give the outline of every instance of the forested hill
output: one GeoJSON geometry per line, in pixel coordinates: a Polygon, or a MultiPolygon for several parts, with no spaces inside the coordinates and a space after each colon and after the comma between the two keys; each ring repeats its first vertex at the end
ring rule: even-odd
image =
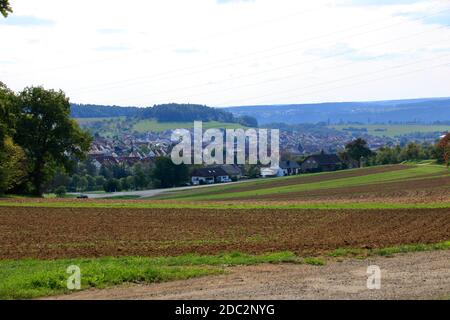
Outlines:
{"type": "Polygon", "coordinates": [[[352,122],[369,123],[401,123],[414,122],[423,123],[446,122],[450,121],[450,98],[431,98],[429,99],[397,100],[393,101],[359,102],[328,103],[312,104],[280,105],[267,105],[253,106],[231,107],[225,109],[238,116],[249,115],[255,117],[261,125],[274,122],[279,122],[291,124],[327,122],[336,123],[343,122],[347,123],[352,122]]]}
{"type": "Polygon", "coordinates": [[[74,118],[93,118],[114,117],[129,116],[134,117],[140,112],[140,108],[134,107],[128,107],[110,106],[102,105],[80,104],[71,104],[71,116],[74,118]]]}
{"type": "Polygon", "coordinates": [[[258,127],[257,120],[253,117],[248,115],[236,116],[227,110],[192,104],[171,104],[157,105],[153,107],[142,108],[95,105],[88,105],[72,104],[71,109],[71,114],[73,118],[92,118],[115,117],[133,117],[143,119],[154,119],[160,122],[179,122],[208,121],[215,121],[227,123],[238,123],[250,127],[258,127]]]}

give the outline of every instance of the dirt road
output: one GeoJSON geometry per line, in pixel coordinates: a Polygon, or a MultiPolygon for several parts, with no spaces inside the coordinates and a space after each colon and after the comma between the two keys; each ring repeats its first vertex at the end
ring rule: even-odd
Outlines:
{"type": "Polygon", "coordinates": [[[437,251],[399,255],[390,258],[380,257],[364,260],[347,259],[341,262],[331,261],[325,266],[317,266],[286,264],[280,265],[265,265],[229,268],[230,273],[222,276],[208,277],[158,284],[125,286],[103,290],[91,290],[54,298],[58,299],[438,299],[450,297],[450,251],[437,251]],[[367,284],[368,274],[366,274],[368,265],[377,265],[382,269],[381,290],[367,290],[367,284]]]}

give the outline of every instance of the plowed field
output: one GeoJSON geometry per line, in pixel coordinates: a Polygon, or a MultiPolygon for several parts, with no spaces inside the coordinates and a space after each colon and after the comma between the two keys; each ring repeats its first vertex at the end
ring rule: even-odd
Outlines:
{"type": "Polygon", "coordinates": [[[0,259],[40,258],[49,259],[58,258],[141,255],[146,256],[174,255],[186,253],[212,254],[237,250],[249,253],[262,253],[270,251],[291,250],[302,256],[319,254],[342,247],[363,248],[373,248],[391,246],[408,243],[434,243],[450,239],[450,209],[340,210],[296,210],[257,209],[247,210],[182,209],[129,209],[0,207],[0,259]]]}

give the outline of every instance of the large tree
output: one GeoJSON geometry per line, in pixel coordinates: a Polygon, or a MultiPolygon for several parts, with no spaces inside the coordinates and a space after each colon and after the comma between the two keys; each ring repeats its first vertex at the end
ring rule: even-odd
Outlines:
{"type": "Polygon", "coordinates": [[[189,179],[189,169],[185,164],[175,165],[170,158],[164,157],[158,157],[155,162],[155,167],[153,173],[153,177],[156,181],[157,186],[164,188],[168,188],[180,185],[187,182],[189,179]]]}
{"type": "Polygon", "coordinates": [[[7,17],[9,13],[12,13],[12,9],[9,3],[9,0],[0,0],[0,13],[5,17],[7,17]]]}
{"type": "Polygon", "coordinates": [[[448,133],[439,141],[438,146],[438,152],[439,152],[442,159],[438,159],[440,160],[443,160],[447,167],[450,167],[450,133],[448,133]]]}
{"type": "Polygon", "coordinates": [[[2,83],[0,81],[0,194],[4,193],[22,182],[26,173],[25,156],[22,148],[15,144],[11,137],[14,135],[17,117],[16,98],[15,94],[2,83]]]}
{"type": "Polygon", "coordinates": [[[372,151],[369,149],[366,141],[360,138],[357,139],[348,143],[345,147],[345,151],[348,157],[353,160],[360,162],[362,159],[366,159],[370,156],[372,155],[372,151]]]}
{"type": "Polygon", "coordinates": [[[11,135],[14,131],[18,111],[16,102],[17,102],[14,92],[7,88],[5,84],[0,81],[0,150],[6,137],[11,135]]]}
{"type": "Polygon", "coordinates": [[[18,120],[14,139],[23,149],[26,155],[29,166],[29,179],[32,186],[32,193],[39,196],[43,193],[45,184],[51,180],[57,169],[64,168],[69,173],[78,159],[84,159],[92,139],[89,134],[81,130],[75,121],[70,118],[70,107],[69,100],[62,91],[47,90],[42,87],[30,87],[23,90],[18,96],[18,103],[20,115],[18,120]]]}

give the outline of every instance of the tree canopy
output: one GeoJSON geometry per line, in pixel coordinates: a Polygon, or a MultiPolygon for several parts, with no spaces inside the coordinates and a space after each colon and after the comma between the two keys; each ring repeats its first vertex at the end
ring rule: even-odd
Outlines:
{"type": "Polygon", "coordinates": [[[83,158],[89,149],[91,141],[90,135],[79,128],[75,121],[70,118],[70,107],[69,100],[62,91],[47,90],[41,87],[29,87],[16,95],[1,84],[0,91],[0,175],[3,182],[0,188],[0,192],[4,192],[13,188],[16,193],[32,193],[36,195],[42,195],[46,183],[52,179],[56,171],[61,168],[69,172],[76,161],[83,158]]]}
{"type": "Polygon", "coordinates": [[[349,158],[359,162],[362,158],[367,158],[372,155],[372,151],[369,149],[366,141],[360,138],[357,139],[348,143],[345,147],[346,153],[349,158]]]}
{"type": "Polygon", "coordinates": [[[0,13],[5,17],[7,17],[9,13],[12,13],[12,9],[9,3],[9,0],[0,0],[0,13]]]}
{"type": "Polygon", "coordinates": [[[153,173],[153,177],[158,185],[158,187],[167,188],[178,186],[189,181],[189,172],[188,168],[185,164],[175,165],[170,158],[162,157],[156,158],[155,167],[153,173]]]}
{"type": "Polygon", "coordinates": [[[450,165],[450,133],[448,133],[439,141],[438,146],[438,147],[441,153],[443,160],[447,166],[448,168],[450,165]]]}
{"type": "Polygon", "coordinates": [[[75,159],[83,158],[85,153],[90,147],[91,139],[89,135],[80,129],[74,120],[70,119],[70,107],[69,100],[62,91],[46,90],[41,87],[31,87],[23,90],[19,95],[19,107],[21,116],[17,124],[16,140],[23,148],[31,164],[30,176],[34,194],[41,195],[43,191],[42,187],[50,178],[57,167],[63,167],[70,171],[75,159]]]}

